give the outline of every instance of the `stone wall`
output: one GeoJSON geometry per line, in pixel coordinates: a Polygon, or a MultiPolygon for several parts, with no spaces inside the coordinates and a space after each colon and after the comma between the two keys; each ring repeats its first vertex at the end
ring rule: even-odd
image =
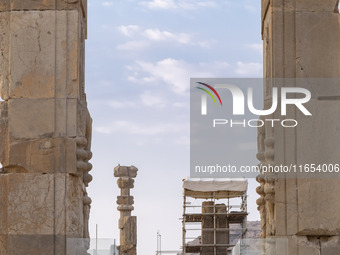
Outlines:
{"type": "Polygon", "coordinates": [[[87,4],[86,0],[1,0],[0,8],[0,90],[2,101],[0,105],[0,161],[3,166],[0,176],[0,255],[24,254],[47,255],[66,254],[66,238],[89,238],[88,223],[91,200],[87,195],[86,187],[93,177],[88,173],[92,167],[88,161],[91,157],[91,129],[92,121],[88,111],[84,89],[84,61],[86,30],[87,4]]]}
{"type": "MultiPolygon", "coordinates": [[[[258,129],[258,152],[257,157],[262,164],[282,165],[325,164],[339,164],[340,152],[340,122],[339,115],[340,103],[339,99],[340,91],[340,18],[338,11],[338,0],[262,0],[262,31],[264,50],[264,75],[266,79],[264,85],[264,108],[269,108],[271,104],[271,87],[303,87],[312,92],[312,99],[305,105],[312,113],[312,117],[303,115],[295,106],[288,107],[287,116],[282,116],[280,110],[263,118],[278,119],[295,119],[300,124],[295,128],[285,128],[278,126],[273,127],[267,125],[258,129]]],[[[326,175],[313,178],[301,178],[291,175],[287,178],[279,178],[274,174],[265,174],[258,177],[260,185],[257,190],[260,196],[257,202],[261,214],[262,228],[262,237],[280,237],[287,238],[289,242],[289,250],[287,254],[293,255],[297,254],[301,255],[320,254],[327,255],[340,253],[340,180],[338,175],[333,178],[324,178],[326,175]]]]}

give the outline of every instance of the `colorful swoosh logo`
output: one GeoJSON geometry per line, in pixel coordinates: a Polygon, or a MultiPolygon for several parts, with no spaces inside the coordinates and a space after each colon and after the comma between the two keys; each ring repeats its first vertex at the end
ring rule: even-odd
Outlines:
{"type": "MultiPolygon", "coordinates": [[[[211,86],[205,83],[199,82],[197,82],[197,83],[206,87],[210,89],[217,97],[218,98],[221,105],[222,107],[222,102],[220,97],[216,90],[211,86]]],[[[197,87],[199,89],[205,92],[210,95],[210,96],[213,100],[216,106],[217,104],[217,103],[212,93],[206,89],[205,88],[197,87]]]]}

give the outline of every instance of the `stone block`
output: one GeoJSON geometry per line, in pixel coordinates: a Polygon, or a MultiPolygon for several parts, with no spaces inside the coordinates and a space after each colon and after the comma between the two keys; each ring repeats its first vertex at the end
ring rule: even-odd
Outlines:
{"type": "MultiPolygon", "coordinates": [[[[303,78],[307,77],[312,78],[329,78],[340,77],[340,53],[337,49],[339,48],[338,42],[340,41],[340,37],[339,22],[340,18],[339,14],[332,13],[312,12],[304,13],[306,12],[297,12],[295,17],[296,33],[296,78],[303,78]]],[[[322,0],[319,2],[328,2],[322,0]]]]}
{"type": "Polygon", "coordinates": [[[87,9],[87,1],[85,0],[24,0],[26,1],[18,0],[0,0],[0,11],[7,11],[30,10],[71,10],[78,9],[85,13],[84,14],[85,16],[87,9]]]}
{"type": "Polygon", "coordinates": [[[53,136],[55,129],[55,99],[21,99],[19,100],[9,100],[9,108],[8,112],[9,116],[9,133],[11,138],[18,139],[22,138],[25,139],[48,138],[53,136]]]}
{"type": "Polygon", "coordinates": [[[138,175],[137,174],[138,169],[136,167],[132,166],[129,167],[125,166],[121,166],[119,165],[114,168],[114,176],[117,177],[127,177],[134,178],[138,175]]]}
{"type": "Polygon", "coordinates": [[[12,144],[10,148],[10,156],[8,165],[4,165],[6,171],[13,172],[20,172],[20,171],[32,173],[77,173],[76,146],[75,139],[60,138],[56,139],[48,138],[43,139],[24,141],[12,144]]]}
{"type": "Polygon", "coordinates": [[[134,188],[134,180],[132,178],[128,177],[120,177],[117,181],[118,187],[121,189],[130,189],[134,188]]]}
{"type": "Polygon", "coordinates": [[[42,235],[66,235],[76,237],[82,237],[84,229],[83,228],[84,223],[83,212],[83,201],[84,193],[82,179],[81,177],[74,176],[67,174],[22,174],[10,173],[0,175],[0,190],[1,202],[5,205],[0,208],[1,219],[0,234],[16,236],[30,236],[32,237],[42,235]]]}
{"type": "Polygon", "coordinates": [[[123,246],[127,246],[131,245],[136,246],[137,242],[137,220],[136,216],[125,216],[127,217],[123,217],[123,224],[122,222],[123,227],[123,231],[120,231],[120,245],[123,246]]]}
{"type": "Polygon", "coordinates": [[[84,100],[84,58],[83,53],[85,36],[83,20],[78,11],[72,10],[70,11],[46,11],[42,12],[34,11],[18,11],[14,12],[10,15],[6,12],[0,13],[0,28],[2,32],[0,36],[0,45],[2,50],[0,68],[1,73],[0,78],[0,91],[4,99],[13,98],[78,98],[84,100]]]}
{"type": "Polygon", "coordinates": [[[120,205],[126,204],[131,205],[135,204],[134,203],[134,197],[132,196],[117,196],[117,204],[120,205]]]}
{"type": "Polygon", "coordinates": [[[301,12],[316,12],[318,13],[323,12],[334,13],[338,5],[338,1],[336,0],[316,0],[310,1],[312,0],[298,0],[300,1],[295,1],[295,7],[296,11],[301,12]]]}
{"type": "Polygon", "coordinates": [[[311,236],[338,235],[340,234],[340,217],[339,213],[340,209],[340,198],[338,195],[340,192],[340,178],[336,179],[298,179],[298,234],[301,235],[311,236]]]}
{"type": "Polygon", "coordinates": [[[8,222],[8,234],[16,236],[27,235],[52,235],[54,232],[54,183],[54,179],[53,175],[47,174],[46,175],[40,174],[6,174],[6,183],[8,194],[7,201],[11,201],[8,204],[7,218],[8,222]]]}
{"type": "Polygon", "coordinates": [[[334,236],[332,237],[321,237],[320,241],[321,245],[321,250],[320,254],[325,255],[329,255],[340,254],[340,237],[338,236],[334,236]]]}
{"type": "Polygon", "coordinates": [[[55,93],[55,63],[56,59],[55,52],[56,43],[55,36],[55,22],[51,22],[56,20],[55,12],[49,11],[44,12],[12,12],[10,18],[11,37],[10,50],[10,81],[9,94],[10,98],[19,98],[23,97],[40,98],[49,98],[54,97],[55,93]]]}

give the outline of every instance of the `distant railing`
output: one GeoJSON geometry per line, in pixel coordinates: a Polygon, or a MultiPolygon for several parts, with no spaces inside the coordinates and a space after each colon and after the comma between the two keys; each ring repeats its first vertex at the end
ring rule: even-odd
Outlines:
{"type": "Polygon", "coordinates": [[[115,239],[105,239],[101,238],[95,239],[88,239],[72,238],[68,238],[67,240],[66,251],[67,249],[66,255],[119,255],[115,239]]]}

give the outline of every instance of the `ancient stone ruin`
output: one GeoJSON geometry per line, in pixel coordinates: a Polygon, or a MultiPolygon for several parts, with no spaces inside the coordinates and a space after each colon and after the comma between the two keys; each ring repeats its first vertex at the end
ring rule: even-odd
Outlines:
{"type": "MultiPolygon", "coordinates": [[[[89,173],[92,167],[88,162],[92,155],[90,151],[91,143],[91,118],[87,109],[86,96],[84,90],[84,55],[86,32],[87,0],[36,0],[32,1],[14,0],[0,1],[0,89],[2,101],[0,105],[0,161],[3,167],[0,173],[0,255],[24,254],[45,255],[67,255],[68,240],[89,238],[88,224],[91,199],[87,196],[86,187],[93,178],[89,173]]],[[[88,242],[83,242],[83,247],[78,247],[76,253],[68,254],[87,254],[88,242]]]]}
{"type": "Polygon", "coordinates": [[[130,167],[117,165],[114,169],[114,176],[119,177],[117,183],[121,191],[120,196],[117,197],[118,211],[120,211],[119,227],[120,231],[120,245],[118,248],[120,255],[136,255],[137,253],[136,249],[137,245],[137,220],[136,216],[131,216],[131,211],[135,208],[133,207],[134,201],[133,196],[130,196],[130,189],[134,188],[134,182],[133,178],[137,176],[138,169],[133,166],[130,167]]]}
{"type": "MultiPolygon", "coordinates": [[[[284,128],[280,126],[272,126],[268,123],[258,131],[258,152],[257,157],[262,164],[281,165],[300,165],[313,163],[318,164],[333,164],[339,162],[340,154],[339,112],[340,106],[339,98],[340,92],[340,19],[338,11],[338,0],[262,0],[262,33],[264,44],[264,75],[266,79],[264,86],[264,104],[267,109],[271,106],[271,87],[302,87],[311,91],[312,99],[305,105],[312,111],[313,117],[309,118],[302,114],[300,110],[295,107],[288,108],[286,119],[295,119],[300,124],[295,128],[284,128]]],[[[275,174],[263,174],[257,178],[260,184],[257,191],[261,197],[256,201],[261,214],[262,228],[262,237],[266,238],[275,237],[282,237],[288,241],[288,251],[281,254],[300,255],[320,254],[327,255],[340,254],[340,178],[325,178],[321,176],[314,178],[299,178],[291,175],[287,178],[280,178],[275,174]]],[[[265,117],[271,119],[283,119],[281,113],[277,111],[271,115],[265,117]]]]}

